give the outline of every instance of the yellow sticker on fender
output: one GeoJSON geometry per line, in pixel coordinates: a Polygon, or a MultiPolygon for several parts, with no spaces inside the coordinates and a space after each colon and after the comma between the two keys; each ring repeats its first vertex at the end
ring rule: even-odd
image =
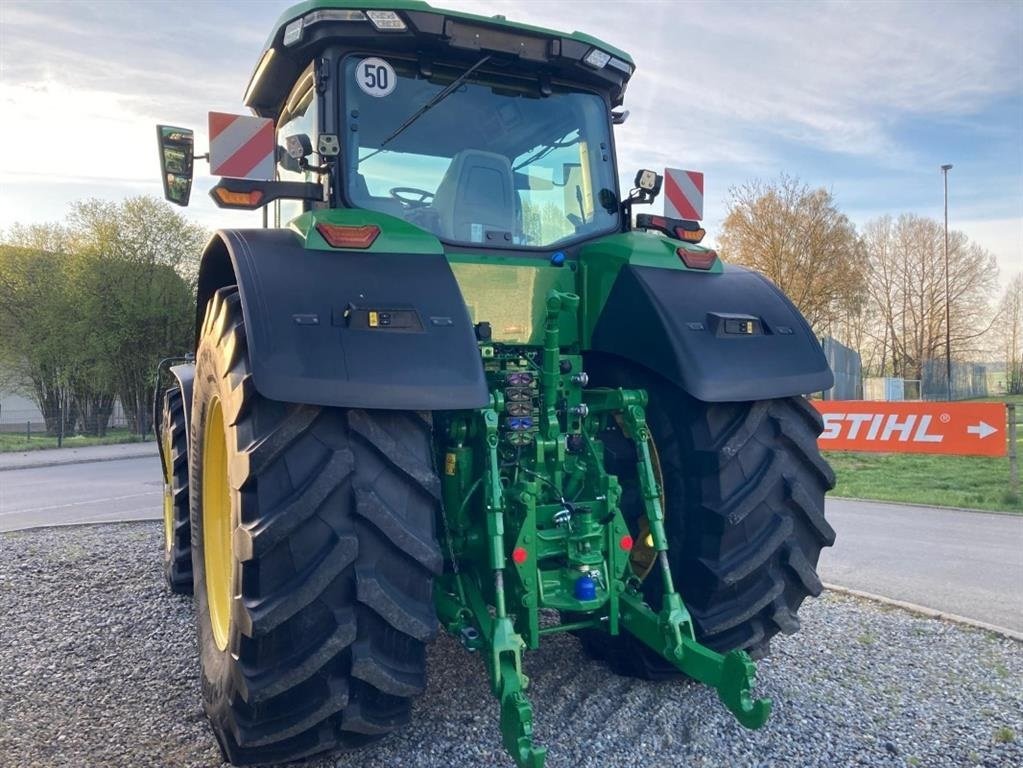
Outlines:
{"type": "Polygon", "coordinates": [[[456,453],[447,453],[445,459],[445,474],[449,476],[454,476],[456,471],[457,461],[456,453]]]}

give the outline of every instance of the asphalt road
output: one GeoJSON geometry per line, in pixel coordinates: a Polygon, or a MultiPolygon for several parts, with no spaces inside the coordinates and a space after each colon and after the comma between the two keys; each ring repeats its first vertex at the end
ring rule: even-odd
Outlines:
{"type": "Polygon", "coordinates": [[[162,518],[162,482],[159,460],[155,455],[128,459],[0,471],[0,532],[43,525],[162,518]]]}
{"type": "MultiPolygon", "coordinates": [[[[836,546],[823,553],[819,572],[825,582],[897,599],[1023,632],[1023,517],[833,499],[829,499],[826,511],[838,534],[836,546]]],[[[158,460],[154,455],[113,461],[0,471],[0,532],[42,525],[160,518],[162,485],[158,460]]]]}
{"type": "Polygon", "coordinates": [[[835,546],[822,554],[819,571],[825,582],[917,604],[1018,631],[1023,631],[1023,516],[907,506],[829,498],[826,515],[838,534],[835,546]]]}

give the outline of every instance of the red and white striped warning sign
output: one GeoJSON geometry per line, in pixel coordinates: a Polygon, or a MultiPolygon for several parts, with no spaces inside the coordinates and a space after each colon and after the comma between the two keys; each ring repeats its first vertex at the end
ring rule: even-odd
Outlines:
{"type": "Polygon", "coordinates": [[[664,176],[664,213],[665,217],[698,221],[703,218],[704,177],[702,172],[677,169],[666,168],[664,176]]]}
{"type": "Polygon", "coordinates": [[[274,173],[276,143],[272,119],[210,112],[209,117],[210,155],[211,174],[233,178],[267,180],[273,179],[274,173]]]}

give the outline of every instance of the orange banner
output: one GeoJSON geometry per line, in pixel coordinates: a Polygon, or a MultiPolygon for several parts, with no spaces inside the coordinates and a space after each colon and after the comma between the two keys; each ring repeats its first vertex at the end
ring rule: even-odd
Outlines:
{"type": "Polygon", "coordinates": [[[1000,403],[896,402],[850,401],[812,401],[824,419],[824,430],[819,439],[820,450],[1002,456],[1007,454],[1006,429],[1006,407],[1000,403]]]}

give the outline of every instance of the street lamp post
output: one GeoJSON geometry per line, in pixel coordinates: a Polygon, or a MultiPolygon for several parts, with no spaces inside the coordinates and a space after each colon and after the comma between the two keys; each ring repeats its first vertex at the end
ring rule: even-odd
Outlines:
{"type": "Polygon", "coordinates": [[[948,171],[953,168],[953,164],[942,164],[941,169],[944,179],[944,260],[945,282],[946,348],[947,400],[952,401],[952,369],[950,335],[950,293],[949,270],[948,235],[948,171]]]}

